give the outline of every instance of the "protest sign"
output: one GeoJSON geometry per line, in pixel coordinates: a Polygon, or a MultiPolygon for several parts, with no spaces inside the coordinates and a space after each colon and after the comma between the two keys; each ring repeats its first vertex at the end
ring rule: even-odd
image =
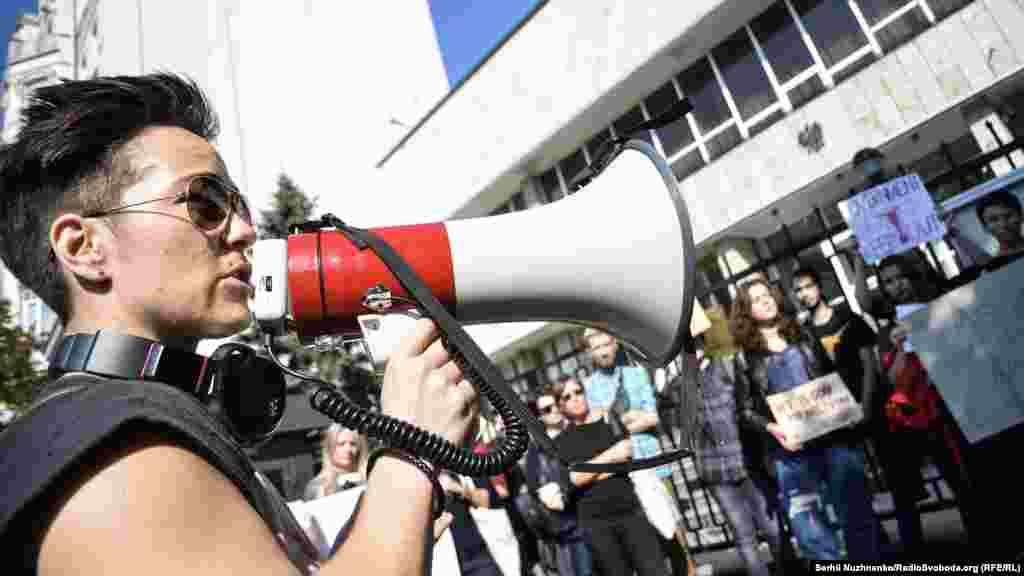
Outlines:
{"type": "Polygon", "coordinates": [[[946,228],[936,211],[935,204],[920,178],[915,174],[893,179],[850,198],[844,205],[850,227],[857,239],[862,256],[869,264],[875,264],[884,257],[906,251],[928,241],[940,240],[946,235],[946,228]]]}
{"type": "Polygon", "coordinates": [[[838,429],[858,422],[864,417],[862,408],[852,395],[838,374],[833,372],[787,391],[767,396],[766,400],[777,422],[783,429],[788,438],[792,438],[796,443],[803,443],[838,429]]]}

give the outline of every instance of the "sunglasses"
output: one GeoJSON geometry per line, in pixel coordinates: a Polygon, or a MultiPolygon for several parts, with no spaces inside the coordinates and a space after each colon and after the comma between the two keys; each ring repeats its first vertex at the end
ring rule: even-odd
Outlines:
{"type": "Polygon", "coordinates": [[[571,400],[576,397],[583,397],[583,391],[579,389],[571,390],[565,392],[560,397],[561,402],[567,402],[571,400]]]}
{"type": "Polygon", "coordinates": [[[244,197],[235,186],[226,180],[212,174],[198,174],[185,180],[185,191],[174,195],[159,197],[140,202],[120,205],[106,210],[94,211],[83,214],[83,217],[93,218],[111,215],[129,208],[163,200],[174,199],[175,204],[185,203],[192,223],[206,233],[216,230],[225,224],[233,214],[237,214],[241,220],[249,226],[253,224],[251,211],[244,197]]]}

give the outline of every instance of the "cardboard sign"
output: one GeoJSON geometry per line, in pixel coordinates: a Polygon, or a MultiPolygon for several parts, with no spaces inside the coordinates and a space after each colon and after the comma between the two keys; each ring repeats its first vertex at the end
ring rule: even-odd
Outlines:
{"type": "Polygon", "coordinates": [[[863,417],[863,409],[852,395],[838,374],[833,372],[785,392],[768,395],[766,400],[775,418],[786,434],[797,442],[803,443],[860,421],[863,417]]]}
{"type": "Polygon", "coordinates": [[[859,245],[862,257],[870,264],[875,264],[886,256],[903,252],[926,242],[942,239],[946,234],[946,227],[937,213],[934,202],[920,178],[915,174],[893,179],[854,196],[844,203],[846,217],[859,245]]]}

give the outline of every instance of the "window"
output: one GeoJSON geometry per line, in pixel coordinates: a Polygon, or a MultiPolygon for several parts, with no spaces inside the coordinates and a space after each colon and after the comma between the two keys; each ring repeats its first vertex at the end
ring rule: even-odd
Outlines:
{"type": "Polygon", "coordinates": [[[872,64],[877,60],[877,56],[873,52],[867,51],[862,53],[860,57],[841,68],[833,74],[833,81],[837,84],[855,75],[872,64]]]}
{"type": "MultiPolygon", "coordinates": [[[[666,126],[656,129],[657,134],[662,146],[663,153],[669,157],[694,142],[694,136],[686,119],[682,119],[666,126]]],[[[645,104],[651,117],[655,117],[663,113],[680,100],[675,87],[670,81],[654,92],[646,99],[645,104]]]]}
{"type": "Polygon", "coordinates": [[[678,75],[677,79],[684,95],[689,98],[694,109],[692,113],[701,132],[708,132],[725,122],[732,119],[732,115],[708,60],[703,57],[689,68],[678,75]]]}
{"type": "Polygon", "coordinates": [[[970,3],[974,0],[926,0],[937,20],[944,19],[970,3]]]}
{"type": "Polygon", "coordinates": [[[821,79],[818,75],[814,75],[790,90],[787,93],[794,110],[798,109],[808,102],[812,100],[826,91],[826,87],[821,79]]]}
{"type": "Polygon", "coordinates": [[[510,200],[508,203],[509,207],[509,211],[523,211],[526,207],[525,199],[522,193],[516,193],[510,200]]]}
{"type": "Polygon", "coordinates": [[[542,194],[542,202],[547,203],[556,201],[564,196],[557,174],[554,168],[552,168],[542,174],[539,178],[540,189],[542,194]]]}
{"type": "Polygon", "coordinates": [[[741,118],[747,120],[777,101],[776,95],[767,75],[745,29],[741,29],[712,50],[712,55],[739,111],[741,118]]]}
{"type": "Polygon", "coordinates": [[[572,155],[561,161],[560,166],[569,193],[572,193],[571,184],[573,180],[586,166],[586,161],[582,149],[577,149],[572,155]]]}
{"type": "Polygon", "coordinates": [[[827,67],[831,68],[867,44],[868,40],[850,8],[847,0],[790,0],[795,8],[827,67]]]}
{"type": "MultiPolygon", "coordinates": [[[[621,137],[640,124],[645,121],[641,108],[638,106],[632,109],[615,121],[613,125],[617,135],[621,137]]],[[[634,135],[631,137],[642,139],[648,143],[653,145],[653,139],[650,131],[646,130],[642,132],[634,135]]],[[[684,120],[679,122],[686,122],[684,120]]]]}
{"type": "Polygon", "coordinates": [[[899,10],[910,4],[916,4],[915,0],[907,1],[909,0],[857,0],[857,4],[869,25],[874,26],[886,18],[894,14],[899,10]]]}
{"type": "Polygon", "coordinates": [[[671,164],[671,168],[677,181],[682,181],[690,175],[703,168],[705,164],[698,149],[694,149],[689,152],[680,156],[671,164]]]}
{"type": "Polygon", "coordinates": [[[782,119],[786,114],[780,109],[776,109],[776,111],[772,113],[765,118],[761,120],[756,124],[749,127],[748,130],[748,136],[752,138],[782,119]]]}
{"type": "Polygon", "coordinates": [[[750,26],[775,74],[779,82],[784,84],[814,65],[814,60],[801,36],[800,32],[789,11],[783,2],[778,2],[753,21],[750,26]]]}
{"type": "MultiPolygon", "coordinates": [[[[915,5],[910,10],[884,26],[874,31],[876,39],[884,52],[890,52],[925,31],[930,25],[923,12],[915,5]]],[[[869,3],[861,0],[862,6],[869,3]]]]}
{"type": "Polygon", "coordinates": [[[737,127],[735,126],[730,126],[706,142],[706,146],[710,162],[720,157],[742,143],[743,139],[737,127]]]}
{"type": "Polygon", "coordinates": [[[602,130],[596,134],[587,142],[585,146],[589,155],[591,163],[593,162],[603,143],[611,139],[611,133],[607,130],[602,130]]]}

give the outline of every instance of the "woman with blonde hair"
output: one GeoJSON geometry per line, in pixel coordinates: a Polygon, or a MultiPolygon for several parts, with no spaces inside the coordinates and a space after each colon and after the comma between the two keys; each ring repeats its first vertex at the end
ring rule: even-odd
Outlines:
{"type": "Polygon", "coordinates": [[[321,471],[307,486],[304,495],[306,501],[328,496],[344,489],[361,485],[365,482],[365,468],[369,452],[367,438],[356,431],[344,427],[336,423],[329,426],[324,432],[321,444],[321,471]]]}

